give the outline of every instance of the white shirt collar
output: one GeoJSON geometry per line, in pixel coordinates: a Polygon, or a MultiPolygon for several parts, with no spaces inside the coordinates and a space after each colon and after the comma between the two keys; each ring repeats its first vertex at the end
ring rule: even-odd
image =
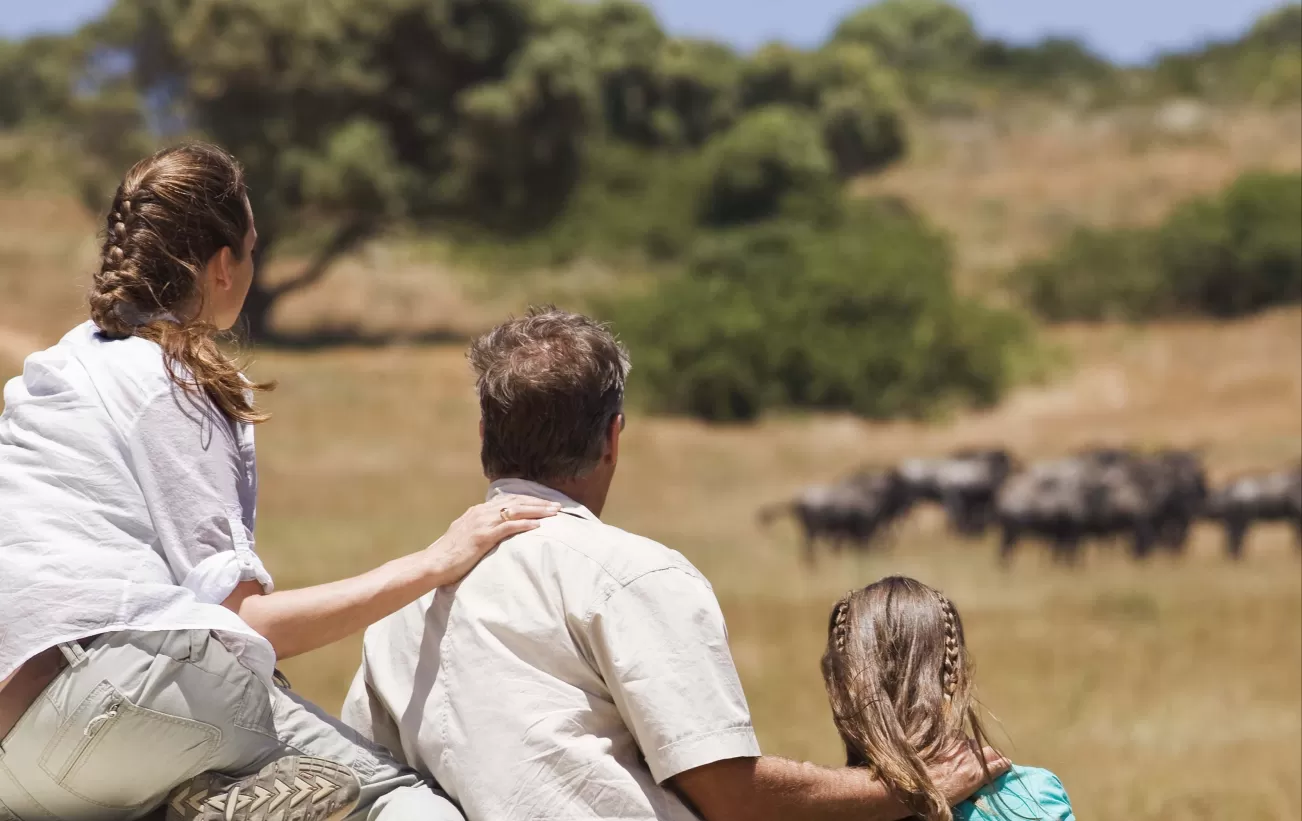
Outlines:
{"type": "Polygon", "coordinates": [[[532,481],[515,478],[507,478],[494,481],[488,489],[486,501],[491,501],[500,496],[509,494],[530,496],[556,502],[562,504],[562,512],[599,523],[599,518],[584,506],[557,490],[532,481]]]}

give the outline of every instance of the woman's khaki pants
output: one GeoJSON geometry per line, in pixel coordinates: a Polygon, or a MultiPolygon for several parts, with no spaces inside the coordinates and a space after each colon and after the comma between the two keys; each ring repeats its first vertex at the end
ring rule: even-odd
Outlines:
{"type": "Polygon", "coordinates": [[[206,771],[246,776],[284,755],[305,754],[352,766],[363,784],[362,799],[349,821],[465,821],[457,808],[413,771],[400,767],[384,752],[291,691],[270,687],[237,661],[221,642],[204,630],[166,632],[119,632],[104,635],[84,650],[76,643],[60,646],[69,663],[0,743],[0,821],[114,821],[141,818],[160,806],[173,788],[206,771]]]}

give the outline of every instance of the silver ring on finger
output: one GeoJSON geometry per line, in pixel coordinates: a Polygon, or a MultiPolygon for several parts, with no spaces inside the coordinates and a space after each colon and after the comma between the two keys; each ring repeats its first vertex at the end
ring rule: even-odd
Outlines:
{"type": "Polygon", "coordinates": [[[504,506],[500,508],[499,515],[502,522],[506,522],[511,520],[510,510],[509,506],[504,506]]]}

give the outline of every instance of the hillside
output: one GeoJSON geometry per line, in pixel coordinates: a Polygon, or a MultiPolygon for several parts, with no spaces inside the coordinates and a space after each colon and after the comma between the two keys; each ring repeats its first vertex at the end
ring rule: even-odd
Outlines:
{"type": "Polygon", "coordinates": [[[914,126],[918,144],[907,159],[879,175],[859,181],[856,190],[861,194],[903,197],[952,234],[956,245],[958,272],[968,286],[982,289],[996,285],[998,276],[1024,258],[1045,252],[1076,226],[1146,225],[1157,222],[1182,200],[1218,191],[1247,169],[1295,170],[1302,166],[1302,109],[1229,109],[1184,100],[1156,108],[1077,114],[1041,109],[1023,110],[981,120],[940,120],[914,126]]]}

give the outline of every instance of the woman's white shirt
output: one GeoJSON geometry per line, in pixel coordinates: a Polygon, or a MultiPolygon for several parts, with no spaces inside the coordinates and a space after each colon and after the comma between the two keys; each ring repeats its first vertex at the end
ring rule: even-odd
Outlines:
{"type": "Polygon", "coordinates": [[[210,400],[178,389],[166,372],[161,348],[144,339],[108,340],[89,322],[71,330],[56,346],[28,357],[23,374],[6,384],[0,426],[0,682],[35,654],[57,644],[109,631],[210,629],[252,670],[270,682],[276,661],[271,644],[221,604],[242,581],[256,580],[270,593],[273,583],[254,549],[257,478],[252,426],[228,420],[210,400]]]}

